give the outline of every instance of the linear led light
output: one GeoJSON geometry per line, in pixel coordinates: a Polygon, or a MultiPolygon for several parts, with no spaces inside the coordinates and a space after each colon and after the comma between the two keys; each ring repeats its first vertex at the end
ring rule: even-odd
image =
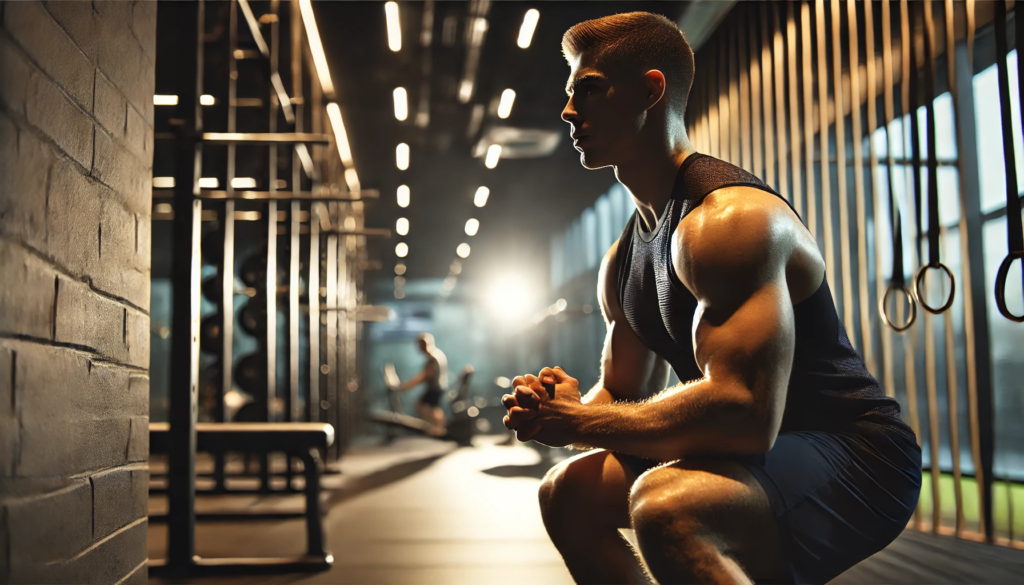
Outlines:
{"type": "Polygon", "coordinates": [[[270,78],[284,113],[287,124],[294,124],[295,119],[293,110],[291,105],[291,101],[285,90],[283,83],[278,72],[272,73],[270,78]]]}
{"type": "Polygon", "coordinates": [[[400,185],[397,190],[397,203],[400,207],[405,208],[409,206],[410,202],[410,194],[411,196],[410,188],[406,185],[400,185]]]}
{"type": "Polygon", "coordinates": [[[479,220],[472,218],[466,221],[465,227],[465,231],[466,235],[471,236],[475,236],[478,232],[480,224],[479,220]]]}
{"type": "Polygon", "coordinates": [[[395,116],[398,120],[403,121],[407,119],[408,115],[408,102],[406,89],[403,87],[398,87],[394,89],[393,93],[395,116]]]}
{"type": "Polygon", "coordinates": [[[535,9],[530,9],[525,14],[520,30],[517,43],[519,47],[525,49],[529,47],[539,19],[539,11],[535,9]]]}
{"type": "Polygon", "coordinates": [[[515,91],[511,89],[507,89],[502,92],[497,113],[500,119],[507,119],[510,115],[516,95],[515,91]]]}
{"type": "Polygon", "coordinates": [[[203,106],[210,106],[215,105],[216,101],[214,96],[208,94],[204,94],[200,96],[200,104],[203,106]]]}
{"type": "Polygon", "coordinates": [[[477,207],[484,207],[487,203],[490,191],[486,186],[480,186],[476,192],[474,198],[474,205],[477,207]]]}
{"type": "Polygon", "coordinates": [[[361,191],[361,185],[356,170],[353,168],[349,168],[345,170],[344,175],[345,180],[350,192],[357,192],[361,191]]]}
{"type": "Polygon", "coordinates": [[[407,235],[409,231],[409,221],[406,217],[402,217],[397,219],[396,224],[396,233],[403,236],[407,235]]]}
{"type": "Polygon", "coordinates": [[[493,144],[488,147],[486,154],[485,161],[486,168],[491,169],[495,168],[499,161],[502,149],[501,145],[493,144]]]}
{"type": "Polygon", "coordinates": [[[405,258],[409,252],[409,248],[408,244],[404,242],[401,242],[396,245],[395,252],[397,257],[401,258],[405,258]]]}
{"type": "Polygon", "coordinates": [[[247,0],[239,0],[239,6],[241,7],[249,29],[260,51],[263,56],[269,58],[270,54],[269,49],[260,31],[259,25],[249,5],[247,0]]]}
{"type": "Polygon", "coordinates": [[[468,103],[472,96],[474,85],[473,80],[466,78],[461,81],[458,97],[461,103],[468,103]]]}
{"type": "Polygon", "coordinates": [[[152,181],[152,187],[157,189],[174,188],[175,186],[175,179],[172,175],[171,177],[154,177],[152,181]]]}
{"type": "Polygon", "coordinates": [[[396,165],[399,170],[407,170],[409,166],[410,154],[408,143],[399,143],[396,148],[396,165]]]}
{"type": "Polygon", "coordinates": [[[153,102],[155,106],[173,106],[178,104],[178,95],[153,95],[153,102]]]}
{"type": "Polygon", "coordinates": [[[300,10],[316,71],[324,94],[329,98],[334,98],[334,88],[318,29],[313,12],[310,0],[299,0],[300,10]]]}
{"type": "Polygon", "coordinates": [[[462,243],[458,246],[456,251],[458,256],[465,259],[470,255],[471,249],[468,243],[462,243]]]}
{"type": "Polygon", "coordinates": [[[342,163],[347,167],[352,167],[353,163],[351,151],[339,106],[335,102],[331,102],[325,107],[334,132],[337,146],[342,163]]]}
{"type": "Polygon", "coordinates": [[[249,177],[236,177],[231,180],[231,185],[233,189],[255,189],[257,185],[256,179],[249,177]]]}
{"type": "Polygon", "coordinates": [[[399,18],[399,11],[397,2],[390,1],[385,4],[385,8],[389,47],[391,51],[396,52],[401,51],[401,32],[399,18]]]}
{"type": "Polygon", "coordinates": [[[217,189],[219,186],[219,182],[218,178],[214,177],[205,177],[199,179],[199,187],[207,189],[217,189]]]}
{"type": "Polygon", "coordinates": [[[314,178],[316,171],[313,161],[305,144],[296,144],[295,149],[301,162],[304,171],[309,178],[314,178]]]}

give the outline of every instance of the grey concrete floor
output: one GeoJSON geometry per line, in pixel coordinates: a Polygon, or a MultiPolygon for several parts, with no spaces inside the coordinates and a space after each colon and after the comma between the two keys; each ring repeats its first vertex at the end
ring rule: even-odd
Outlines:
{"type": "MultiPolygon", "coordinates": [[[[388,446],[361,445],[353,448],[342,462],[342,474],[324,476],[327,544],[336,561],[330,571],[318,574],[256,575],[192,579],[186,582],[218,585],[303,583],[444,585],[563,584],[573,583],[559,556],[545,534],[536,501],[536,488],[550,462],[542,462],[538,452],[519,443],[501,447],[495,437],[481,437],[474,448],[457,449],[451,444],[424,438],[403,438],[388,446]]],[[[834,585],[869,583],[1024,583],[1024,552],[908,530],[887,548],[833,580],[834,585]]],[[[302,555],[305,544],[303,520],[203,524],[196,531],[196,553],[205,557],[302,555]]],[[[235,496],[199,499],[197,509],[249,508],[302,511],[301,497],[270,498],[235,496]]],[[[166,545],[166,527],[152,524],[149,529],[149,557],[162,558],[166,545]]],[[[163,510],[162,498],[151,498],[151,512],[163,510]]],[[[178,583],[182,580],[152,579],[153,583],[178,583]]]]}

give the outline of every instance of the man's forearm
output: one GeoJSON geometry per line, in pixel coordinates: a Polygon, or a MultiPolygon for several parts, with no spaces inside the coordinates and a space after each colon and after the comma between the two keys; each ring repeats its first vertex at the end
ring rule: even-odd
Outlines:
{"type": "Polygon", "coordinates": [[[670,388],[649,400],[635,403],[584,403],[573,418],[574,434],[578,437],[574,444],[586,448],[601,448],[660,461],[669,461],[695,455],[728,454],[732,455],[765,452],[768,447],[768,429],[751,402],[740,392],[731,393],[714,388],[710,380],[704,379],[670,388]]]}

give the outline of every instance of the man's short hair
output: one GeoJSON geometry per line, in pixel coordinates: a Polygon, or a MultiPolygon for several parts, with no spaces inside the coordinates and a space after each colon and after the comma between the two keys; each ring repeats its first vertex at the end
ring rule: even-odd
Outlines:
{"type": "Polygon", "coordinates": [[[575,25],[565,32],[562,41],[563,53],[568,61],[585,53],[592,54],[600,65],[622,65],[644,68],[644,72],[654,69],[661,71],[666,77],[666,94],[670,107],[682,114],[693,82],[694,72],[694,58],[692,50],[678,26],[665,16],[643,12],[631,12],[585,21],[575,25]]]}

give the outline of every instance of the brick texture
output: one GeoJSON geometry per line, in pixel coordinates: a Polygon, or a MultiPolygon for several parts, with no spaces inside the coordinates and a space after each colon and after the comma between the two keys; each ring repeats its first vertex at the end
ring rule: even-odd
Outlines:
{"type": "Polygon", "coordinates": [[[27,1],[0,3],[0,283],[0,415],[0,582],[145,582],[148,473],[150,235],[156,4],[151,2],[27,1]]]}

